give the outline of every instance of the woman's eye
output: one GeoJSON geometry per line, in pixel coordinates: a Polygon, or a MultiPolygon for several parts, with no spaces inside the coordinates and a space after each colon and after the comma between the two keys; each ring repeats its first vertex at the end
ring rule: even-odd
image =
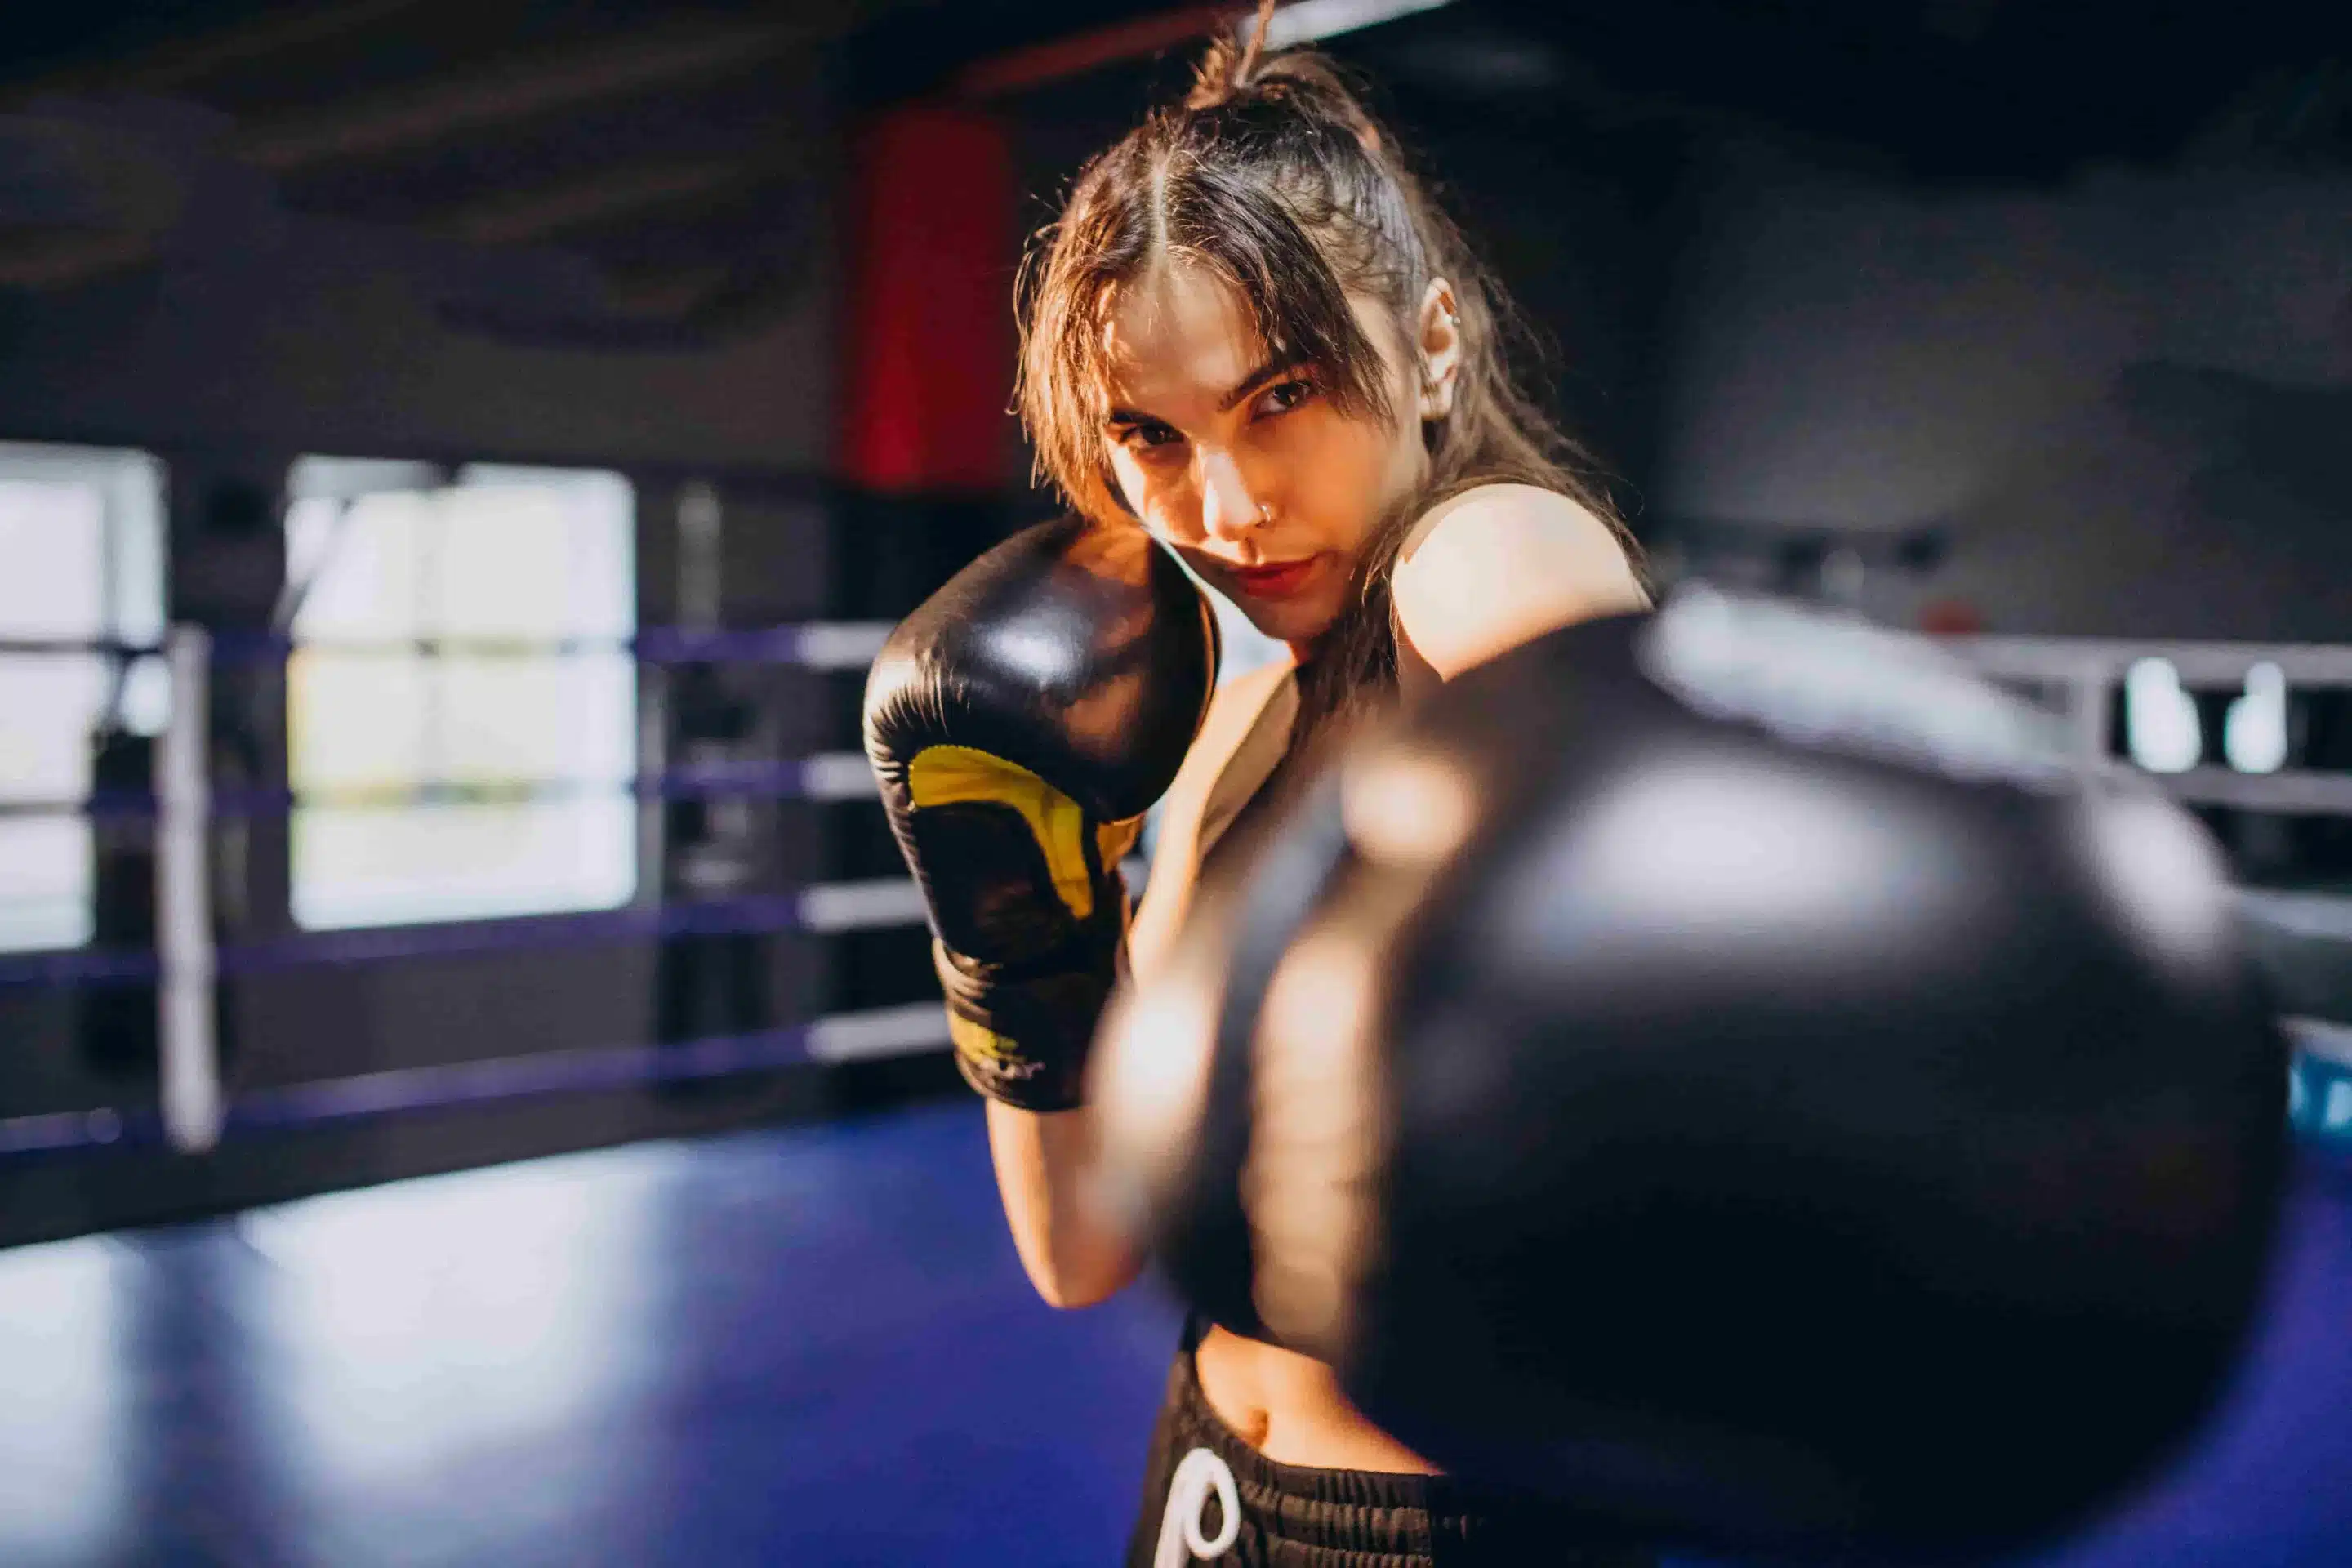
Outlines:
{"type": "Polygon", "coordinates": [[[1311,382],[1304,379],[1294,379],[1276,384],[1261,394],[1256,405],[1256,413],[1262,417],[1287,412],[1308,401],[1314,395],[1315,388],[1311,382]]]}
{"type": "Polygon", "coordinates": [[[1182,438],[1175,430],[1163,425],[1151,424],[1129,426],[1118,434],[1119,442],[1131,449],[1141,451],[1162,448],[1179,443],[1182,438]]]}

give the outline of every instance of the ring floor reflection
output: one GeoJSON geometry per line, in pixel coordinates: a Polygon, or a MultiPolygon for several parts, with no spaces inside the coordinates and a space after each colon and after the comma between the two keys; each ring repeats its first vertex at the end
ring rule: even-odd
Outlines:
{"type": "MultiPolygon", "coordinates": [[[[390,1185],[189,1225],[0,1253],[0,1560],[18,1564],[1109,1563],[1135,1513],[1145,1439],[1177,1330],[1175,1309],[1148,1289],[1076,1315],[1046,1309],[1025,1286],[998,1212],[978,1108],[958,1103],[863,1121],[608,1151],[390,1185]]],[[[2100,1529],[2034,1560],[2038,1568],[2250,1568],[2352,1562],[2352,1181],[2314,1174],[2299,1192],[2269,1320],[2234,1392],[2194,1455],[2100,1529]]]]}

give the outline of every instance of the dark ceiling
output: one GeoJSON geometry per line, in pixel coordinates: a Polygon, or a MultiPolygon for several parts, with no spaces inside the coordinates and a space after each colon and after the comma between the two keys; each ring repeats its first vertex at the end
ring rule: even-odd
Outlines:
{"type": "Polygon", "coordinates": [[[1654,0],[1643,5],[1565,0],[1550,5],[1468,5],[1418,19],[1421,37],[1391,51],[1395,67],[1433,74],[1451,69],[1487,95],[1563,93],[1619,115],[1672,115],[1795,134],[1917,179],[2044,180],[2062,176],[2089,160],[2165,163],[2236,137],[2245,153],[2308,161],[2341,160],[2352,148],[2345,66],[2352,55],[2352,12],[2341,6],[2251,0],[2237,5],[1997,0],[1654,0]]]}
{"type": "MultiPolygon", "coordinates": [[[[2270,79],[2317,98],[2352,44],[2352,12],[2307,0],[2189,4],[2162,0],[1460,0],[1357,37],[1356,47],[1409,38],[1414,60],[1485,95],[1605,91],[1684,111],[1725,111],[1955,168],[1997,172],[2092,155],[2164,157],[2220,111],[2270,79]]],[[[81,4],[15,8],[1,81],[173,84],[257,110],[293,110],[495,59],[515,61],[604,42],[750,23],[782,25],[839,51],[869,100],[932,89],[969,61],[1045,39],[1200,6],[1181,0],[88,0],[81,4]]]]}
{"type": "MultiPolygon", "coordinates": [[[[1214,16],[1208,7],[1125,0],[772,0],[688,5],[648,0],[84,0],[17,10],[0,85],[17,135],[0,143],[0,287],[62,288],[149,258],[148,241],[182,219],[168,185],[247,180],[245,200],[307,216],[394,228],[456,247],[518,249],[585,264],[572,301],[544,316],[656,344],[744,319],[786,287],[807,242],[831,104],[867,107],[969,82],[973,67],[1079,34],[1148,49],[1214,16]],[[168,125],[172,171],[125,172],[108,161],[134,121],[151,142],[168,125]],[[123,100],[180,104],[178,121],[121,108],[123,100]],[[99,128],[66,136],[26,122],[61,120],[99,128]]],[[[2230,5],[2063,4],[2055,0],[1463,0],[1348,36],[1336,46],[1414,97],[1415,113],[1598,124],[1654,121],[1786,136],[1909,181],[2048,181],[2092,161],[2245,160],[2342,167],[2352,150],[2344,7],[2255,0],[2230,5]]],[[[500,306],[471,304],[494,331],[500,306]]]]}

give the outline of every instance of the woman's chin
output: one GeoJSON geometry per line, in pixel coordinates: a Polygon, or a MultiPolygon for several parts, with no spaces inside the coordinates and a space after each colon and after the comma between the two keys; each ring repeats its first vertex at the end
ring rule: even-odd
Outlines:
{"type": "Polygon", "coordinates": [[[1276,602],[1253,602],[1244,599],[1239,605],[1255,628],[1271,638],[1298,647],[1318,642],[1338,620],[1338,607],[1335,604],[1295,601],[1276,602]]]}

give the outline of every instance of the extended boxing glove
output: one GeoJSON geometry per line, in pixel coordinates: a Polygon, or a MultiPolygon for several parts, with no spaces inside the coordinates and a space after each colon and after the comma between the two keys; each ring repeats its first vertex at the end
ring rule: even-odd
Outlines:
{"type": "Polygon", "coordinates": [[[2067,763],[2037,716],[1916,641],[1790,608],[1691,591],[1660,614],[1565,629],[1458,678],[1398,732],[1358,746],[1262,838],[1205,877],[1176,949],[1108,1023],[1094,1072],[1109,1193],[1198,1311],[1327,1362],[1370,1419],[1448,1472],[1548,1493],[1587,1519],[1717,1551],[1892,1558],[2005,1550],[2064,1525],[2149,1472],[2213,1406],[2263,1287],[2286,1154],[2285,1049],[2235,931],[2224,865],[2194,820],[2140,780],[2067,763]]]}
{"type": "Polygon", "coordinates": [[[1205,712],[1217,666],[1216,631],[1208,605],[1171,556],[1138,530],[1099,527],[1068,517],[1027,530],[974,561],[894,631],[871,670],[865,697],[864,736],[889,822],[926,900],[958,1065],[976,1090],[1017,1108],[1045,1112],[1076,1107],[1096,1021],[1120,971],[1129,907],[1118,863],[1137,839],[1144,814],[1171,783],[1205,712]]]}

